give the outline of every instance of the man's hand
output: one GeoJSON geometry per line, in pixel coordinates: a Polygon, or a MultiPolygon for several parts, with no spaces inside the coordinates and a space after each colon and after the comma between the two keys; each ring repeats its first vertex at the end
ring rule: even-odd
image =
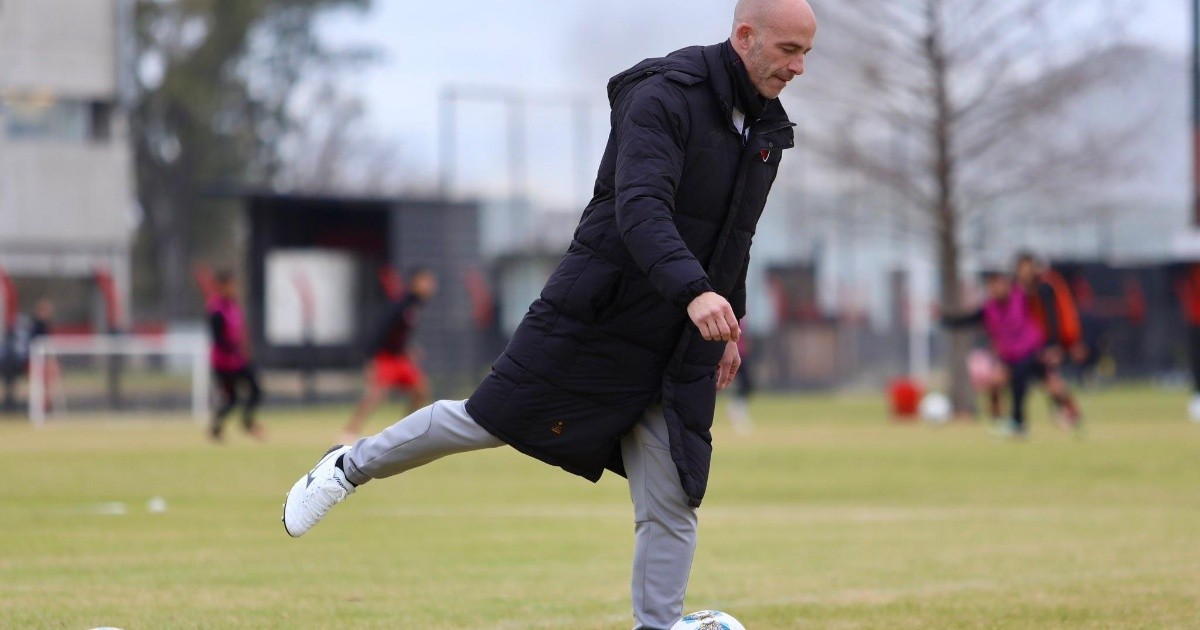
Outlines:
{"type": "Polygon", "coordinates": [[[1045,364],[1050,367],[1059,367],[1063,361],[1063,352],[1061,347],[1057,345],[1045,347],[1042,353],[1042,359],[1045,364]]]}
{"type": "Polygon", "coordinates": [[[740,337],[740,327],[731,307],[728,301],[720,295],[710,291],[697,296],[687,307],[688,316],[701,333],[704,339],[710,341],[737,341],[740,337]]]}
{"type": "Polygon", "coordinates": [[[730,341],[727,345],[723,356],[717,368],[717,390],[723,390],[732,383],[741,365],[741,359],[736,342],[730,341]]]}

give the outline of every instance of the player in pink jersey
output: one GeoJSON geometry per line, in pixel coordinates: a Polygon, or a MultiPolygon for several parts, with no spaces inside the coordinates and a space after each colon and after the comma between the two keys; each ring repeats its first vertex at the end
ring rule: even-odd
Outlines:
{"type": "Polygon", "coordinates": [[[250,358],[249,343],[243,311],[237,299],[237,283],[232,272],[222,271],[217,274],[214,293],[208,300],[207,309],[212,341],[210,358],[211,366],[221,394],[221,401],[210,426],[210,437],[215,441],[221,441],[224,421],[240,400],[239,390],[241,385],[245,386],[245,398],[241,399],[243,426],[248,433],[260,440],[265,437],[264,431],[256,419],[255,413],[261,398],[261,390],[255,370],[250,358]]]}

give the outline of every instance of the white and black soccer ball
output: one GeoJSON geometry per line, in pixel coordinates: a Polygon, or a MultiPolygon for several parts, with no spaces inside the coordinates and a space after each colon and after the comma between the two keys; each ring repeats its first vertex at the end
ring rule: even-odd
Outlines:
{"type": "Polygon", "coordinates": [[[689,614],[674,625],[671,630],[745,630],[744,626],[734,618],[726,613],[714,610],[704,610],[689,614]]]}

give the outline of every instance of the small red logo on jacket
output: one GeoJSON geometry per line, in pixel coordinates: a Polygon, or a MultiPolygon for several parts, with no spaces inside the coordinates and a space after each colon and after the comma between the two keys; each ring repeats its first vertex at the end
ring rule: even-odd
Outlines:
{"type": "Polygon", "coordinates": [[[770,149],[760,149],[760,155],[763,162],[767,162],[770,156],[770,149]]]}

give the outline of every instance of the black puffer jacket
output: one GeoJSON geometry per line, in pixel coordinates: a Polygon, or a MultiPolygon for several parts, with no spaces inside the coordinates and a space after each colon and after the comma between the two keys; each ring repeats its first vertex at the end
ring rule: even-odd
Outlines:
{"type": "Polygon", "coordinates": [[[711,427],[715,404],[715,370],[726,344],[704,341],[687,317],[686,306],[699,294],[712,289],[728,298],[740,320],[745,310],[745,279],[752,236],[774,180],[783,149],[793,146],[792,126],[778,101],[768,101],[746,140],[733,123],[734,84],[729,73],[745,71],[726,62],[721,51],[727,44],[683,49],[663,58],[648,60],[613,78],[609,84],[612,130],[597,179],[594,199],[585,211],[568,250],[492,370],[467,403],[472,417],[496,436],[529,455],[595,481],[606,467],[623,474],[618,442],[656,402],[661,401],[670,432],[672,455],[692,504],[698,506],[706,489],[711,453],[711,427]],[[730,212],[736,216],[722,237],[730,212]]]}

